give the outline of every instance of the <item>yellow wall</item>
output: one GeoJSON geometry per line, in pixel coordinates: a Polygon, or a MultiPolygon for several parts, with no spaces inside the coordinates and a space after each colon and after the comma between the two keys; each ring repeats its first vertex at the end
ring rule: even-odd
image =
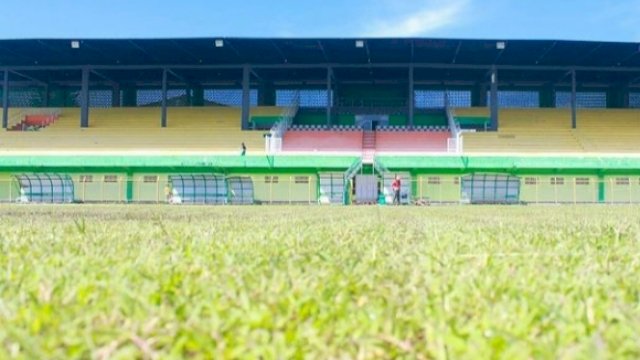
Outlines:
{"type": "Polygon", "coordinates": [[[316,175],[298,175],[300,176],[286,174],[286,175],[279,174],[270,175],[252,175],[254,186],[254,198],[256,202],[269,203],[316,203],[316,175]],[[308,183],[296,183],[295,177],[308,178],[308,183]],[[278,177],[277,183],[273,182],[269,183],[267,178],[278,177]]]}
{"type": "Polygon", "coordinates": [[[631,202],[635,203],[640,202],[640,177],[636,176],[610,176],[604,178],[605,184],[605,198],[607,203],[627,203],[631,202]],[[624,185],[624,180],[629,179],[629,185],[624,185]]]}
{"type": "Polygon", "coordinates": [[[110,173],[106,174],[84,173],[71,175],[74,182],[75,198],[77,201],[84,202],[122,202],[126,201],[126,183],[127,179],[125,174],[110,173]],[[117,183],[105,182],[105,176],[117,176],[117,183]],[[82,182],[81,178],[85,176],[92,176],[92,182],[82,182]]]}
{"type": "Polygon", "coordinates": [[[133,202],[166,202],[165,187],[168,183],[168,175],[160,175],[151,173],[149,174],[135,174],[133,177],[133,202]],[[144,180],[145,176],[157,176],[158,180],[157,182],[145,182],[144,180]]]}
{"type": "Polygon", "coordinates": [[[598,201],[598,178],[587,176],[521,176],[521,193],[520,200],[529,203],[594,203],[598,201]],[[552,178],[562,178],[564,184],[552,183],[552,178]],[[588,179],[588,184],[581,183],[576,179],[588,179]],[[536,179],[536,183],[527,183],[527,179],[536,179]]]}
{"type": "Polygon", "coordinates": [[[460,179],[458,176],[444,175],[439,175],[421,175],[417,177],[417,199],[427,200],[431,202],[460,202],[460,179]],[[439,184],[435,184],[436,181],[439,180],[439,184]]]}
{"type": "Polygon", "coordinates": [[[15,181],[11,174],[0,174],[0,201],[4,202],[15,201],[19,194],[19,190],[15,183],[15,181]]]}

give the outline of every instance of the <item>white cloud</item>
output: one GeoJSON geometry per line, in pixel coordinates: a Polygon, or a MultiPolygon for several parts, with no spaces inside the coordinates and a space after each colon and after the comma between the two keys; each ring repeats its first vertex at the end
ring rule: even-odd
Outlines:
{"type": "Polygon", "coordinates": [[[441,29],[456,23],[468,4],[468,0],[450,0],[448,1],[427,1],[425,5],[409,14],[399,18],[389,18],[370,22],[366,27],[363,35],[370,37],[410,37],[427,35],[441,29]]]}

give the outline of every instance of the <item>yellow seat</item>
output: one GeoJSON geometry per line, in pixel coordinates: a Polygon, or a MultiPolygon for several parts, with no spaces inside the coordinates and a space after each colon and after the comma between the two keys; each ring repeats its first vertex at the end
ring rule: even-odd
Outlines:
{"type": "MultiPolygon", "coordinates": [[[[160,127],[161,108],[136,107],[128,108],[91,109],[89,128],[79,128],[80,110],[76,108],[62,109],[58,120],[48,127],[32,132],[23,132],[5,131],[0,134],[0,148],[4,151],[105,151],[114,152],[139,151],[162,152],[208,152],[235,153],[240,151],[241,143],[245,143],[249,153],[264,153],[264,131],[247,131],[241,129],[241,112],[240,108],[214,107],[177,107],[169,108],[167,113],[168,125],[165,129],[160,127]]],[[[251,115],[276,116],[282,113],[282,109],[277,107],[260,107],[252,109],[251,115]]]]}

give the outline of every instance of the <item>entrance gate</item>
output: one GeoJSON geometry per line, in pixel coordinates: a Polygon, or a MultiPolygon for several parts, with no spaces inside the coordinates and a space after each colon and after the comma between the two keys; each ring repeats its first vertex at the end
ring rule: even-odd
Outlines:
{"type": "Polygon", "coordinates": [[[378,177],[375,175],[357,175],[355,178],[356,191],[355,198],[355,202],[358,204],[368,204],[375,203],[378,198],[378,177]]]}

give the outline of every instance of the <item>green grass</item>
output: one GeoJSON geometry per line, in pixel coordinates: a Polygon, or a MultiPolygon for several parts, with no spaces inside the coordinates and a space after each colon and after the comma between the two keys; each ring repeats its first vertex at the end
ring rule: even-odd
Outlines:
{"type": "Polygon", "coordinates": [[[72,359],[77,358],[403,358],[493,358],[516,359],[545,358],[640,358],[640,207],[454,207],[442,208],[274,207],[54,206],[0,206],[0,358],[72,359]]]}

